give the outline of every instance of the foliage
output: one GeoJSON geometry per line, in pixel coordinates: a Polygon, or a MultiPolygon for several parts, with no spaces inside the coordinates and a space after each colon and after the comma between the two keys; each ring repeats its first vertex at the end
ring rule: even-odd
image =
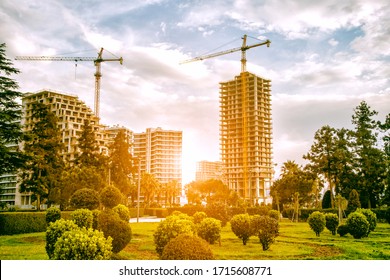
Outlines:
{"type": "Polygon", "coordinates": [[[9,173],[13,172],[23,166],[24,158],[17,145],[22,139],[23,134],[20,122],[21,118],[21,106],[17,99],[21,97],[23,93],[16,91],[19,87],[16,81],[10,78],[11,75],[20,74],[19,70],[13,67],[11,60],[7,58],[5,52],[6,44],[2,43],[0,46],[0,174],[9,173]]]}
{"type": "Polygon", "coordinates": [[[335,235],[336,233],[337,228],[339,224],[339,220],[337,215],[332,213],[327,213],[326,215],[325,213],[326,227],[330,232],[331,230],[332,235],[335,235]]]}
{"type": "Polygon", "coordinates": [[[83,208],[91,210],[97,209],[99,206],[99,194],[94,190],[87,188],[83,188],[78,190],[71,196],[70,200],[71,206],[72,206],[77,209],[78,208],[83,208]]]}
{"type": "Polygon", "coordinates": [[[208,204],[205,210],[206,213],[208,217],[211,217],[217,219],[221,221],[221,226],[222,224],[223,228],[230,219],[226,205],[221,203],[211,203],[213,204],[208,204]]]}
{"type": "Polygon", "coordinates": [[[208,243],[204,240],[196,236],[185,234],[181,234],[169,241],[165,247],[161,256],[161,260],[214,260],[213,253],[208,243]]]}
{"type": "Polygon", "coordinates": [[[94,229],[98,229],[98,218],[101,212],[101,211],[97,209],[93,209],[95,210],[92,210],[93,219],[92,228],[94,229]]]}
{"type": "Polygon", "coordinates": [[[271,187],[271,196],[278,197],[279,203],[283,205],[293,204],[293,197],[296,192],[300,193],[299,194],[300,203],[311,203],[313,199],[312,189],[315,179],[314,175],[309,171],[304,169],[293,161],[288,161],[283,164],[282,169],[282,173],[279,179],[276,180],[271,187]]]}
{"type": "Polygon", "coordinates": [[[129,139],[127,139],[125,132],[122,130],[120,130],[115,137],[114,141],[110,147],[110,159],[111,181],[123,194],[127,196],[130,194],[132,185],[128,177],[131,173],[133,176],[134,179],[136,170],[133,165],[133,158],[130,152],[130,145],[131,143],[129,139]]]}
{"type": "Polygon", "coordinates": [[[273,218],[266,216],[254,215],[251,219],[251,226],[253,231],[253,235],[256,235],[259,239],[259,240],[262,245],[263,252],[269,249],[271,244],[274,243],[275,239],[279,234],[279,225],[278,221],[273,218]]]}
{"type": "Polygon", "coordinates": [[[195,224],[200,224],[206,217],[207,219],[207,214],[205,212],[202,211],[194,213],[193,218],[193,220],[195,224]]]}
{"type": "Polygon", "coordinates": [[[112,210],[117,213],[122,220],[126,222],[129,222],[130,218],[130,212],[127,206],[126,206],[122,204],[119,204],[112,209],[112,210]]]}
{"type": "Polygon", "coordinates": [[[331,191],[329,190],[327,190],[324,194],[322,201],[322,209],[327,209],[332,208],[332,203],[331,199],[332,201],[331,191]]]}
{"type": "Polygon", "coordinates": [[[279,221],[280,217],[280,212],[276,210],[271,210],[268,212],[268,216],[275,219],[275,220],[279,221]]]}
{"type": "Polygon", "coordinates": [[[142,174],[141,181],[141,191],[144,196],[145,205],[149,207],[153,199],[156,189],[159,184],[157,180],[153,174],[147,173],[146,172],[142,174]]]}
{"type": "Polygon", "coordinates": [[[390,208],[389,206],[386,212],[386,220],[390,225],[390,208]]]}
{"type": "Polygon", "coordinates": [[[28,138],[24,143],[24,150],[28,158],[21,175],[22,179],[20,186],[20,192],[32,192],[37,199],[37,207],[40,208],[41,199],[48,199],[48,205],[61,199],[54,195],[60,192],[60,179],[64,166],[64,162],[61,153],[64,146],[61,139],[61,133],[57,125],[58,119],[56,115],[50,110],[49,106],[39,102],[32,104],[32,118],[35,122],[28,134],[28,138]]]}
{"type": "Polygon", "coordinates": [[[121,203],[122,199],[123,201],[123,196],[120,190],[117,188],[113,186],[106,186],[100,193],[100,201],[104,207],[106,207],[110,209],[121,203]]]}
{"type": "Polygon", "coordinates": [[[375,213],[372,210],[368,209],[364,209],[360,208],[355,211],[364,215],[369,223],[369,229],[367,235],[372,231],[374,231],[376,227],[377,223],[377,217],[375,213]]]}
{"type": "Polygon", "coordinates": [[[96,230],[83,228],[64,232],[58,239],[54,246],[54,250],[52,259],[59,260],[109,260],[111,256],[112,241],[111,237],[105,238],[103,233],[96,230]]]}
{"type": "Polygon", "coordinates": [[[165,247],[171,239],[176,237],[180,234],[184,233],[192,235],[195,233],[195,226],[190,217],[186,214],[177,215],[169,216],[164,220],[160,222],[156,230],[153,235],[156,251],[159,256],[161,256],[165,247]]]}
{"type": "Polygon", "coordinates": [[[83,228],[83,227],[88,228],[92,228],[93,224],[93,215],[91,210],[85,209],[77,209],[71,214],[71,218],[75,223],[78,227],[83,228]]]}
{"type": "Polygon", "coordinates": [[[346,226],[348,227],[348,231],[355,239],[359,239],[368,235],[370,225],[366,218],[364,214],[356,212],[352,212],[354,213],[349,214],[346,221],[346,226]]]}
{"type": "Polygon", "coordinates": [[[348,226],[344,224],[340,225],[337,228],[337,234],[338,234],[342,237],[349,233],[348,226]]]}
{"type": "Polygon", "coordinates": [[[45,248],[49,259],[52,259],[54,256],[55,245],[57,241],[65,232],[73,230],[78,230],[79,228],[78,227],[73,221],[69,220],[60,219],[49,225],[46,231],[46,244],[45,248]]]}
{"type": "Polygon", "coordinates": [[[98,217],[98,230],[103,231],[105,237],[108,238],[110,235],[112,239],[112,252],[117,253],[124,249],[131,240],[132,236],[132,231],[129,223],[122,220],[117,213],[112,210],[105,210],[100,213],[98,217]]]}
{"type": "Polygon", "coordinates": [[[349,194],[349,197],[348,202],[347,211],[352,212],[357,211],[355,210],[361,207],[360,201],[359,194],[355,189],[354,189],[353,188],[349,194]]]}
{"type": "Polygon", "coordinates": [[[46,213],[42,212],[23,212],[25,213],[17,212],[2,212],[0,215],[0,235],[11,235],[24,233],[39,232],[43,232],[47,229],[46,217],[46,213]]]}
{"type": "Polygon", "coordinates": [[[242,214],[234,215],[230,221],[231,229],[236,236],[243,241],[243,245],[246,245],[249,238],[253,235],[253,231],[251,225],[251,217],[250,215],[246,213],[247,214],[242,214]]]}
{"type": "Polygon", "coordinates": [[[49,226],[50,222],[55,222],[57,220],[61,219],[61,210],[56,207],[51,207],[47,209],[46,214],[46,222],[49,226]]]}
{"type": "Polygon", "coordinates": [[[322,213],[318,211],[314,212],[309,216],[309,217],[307,221],[308,222],[310,227],[316,234],[316,236],[320,236],[320,234],[324,229],[326,224],[325,215],[322,213]]]}
{"type": "Polygon", "coordinates": [[[202,238],[208,242],[209,244],[213,244],[218,240],[220,239],[221,231],[221,221],[218,220],[214,218],[204,218],[200,223],[198,227],[197,228],[197,232],[198,236],[202,238]]]}

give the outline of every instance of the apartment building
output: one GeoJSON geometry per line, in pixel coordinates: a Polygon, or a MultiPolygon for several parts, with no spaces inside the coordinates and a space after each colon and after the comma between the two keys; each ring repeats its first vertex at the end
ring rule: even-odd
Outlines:
{"type": "Polygon", "coordinates": [[[219,96],[220,104],[220,147],[225,179],[230,189],[237,191],[239,195],[252,204],[261,203],[267,204],[272,202],[270,195],[270,189],[273,171],[272,155],[273,157],[272,142],[271,92],[271,81],[257,76],[248,72],[244,72],[237,76],[232,80],[220,83],[220,92],[219,96]]]}
{"type": "Polygon", "coordinates": [[[201,161],[196,163],[196,173],[195,180],[198,181],[203,181],[211,179],[222,180],[223,180],[223,173],[222,162],[218,161],[201,161]]]}
{"type": "Polygon", "coordinates": [[[182,131],[164,130],[160,128],[147,128],[145,132],[139,133],[134,133],[134,156],[140,159],[140,166],[141,172],[146,172],[154,175],[159,182],[163,184],[176,180],[181,186],[182,180],[182,131]]]}
{"type": "Polygon", "coordinates": [[[22,124],[27,131],[32,129],[34,122],[32,117],[33,111],[33,103],[38,102],[48,105],[50,109],[58,118],[58,126],[62,134],[62,140],[66,147],[64,154],[64,159],[69,160],[73,160],[78,151],[77,148],[77,143],[82,131],[85,121],[89,121],[94,130],[97,143],[102,153],[108,153],[107,142],[107,135],[105,132],[106,126],[100,124],[99,119],[86,104],[75,95],[67,94],[51,90],[43,90],[35,93],[28,93],[22,98],[23,118],[22,124]]]}

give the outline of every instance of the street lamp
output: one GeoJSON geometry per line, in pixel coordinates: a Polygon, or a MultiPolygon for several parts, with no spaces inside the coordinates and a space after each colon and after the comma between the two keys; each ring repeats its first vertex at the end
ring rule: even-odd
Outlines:
{"type": "Polygon", "coordinates": [[[137,223],[139,223],[140,209],[140,184],[141,180],[140,175],[141,171],[140,173],[140,159],[138,158],[137,157],[138,161],[138,175],[137,192],[137,223]]]}

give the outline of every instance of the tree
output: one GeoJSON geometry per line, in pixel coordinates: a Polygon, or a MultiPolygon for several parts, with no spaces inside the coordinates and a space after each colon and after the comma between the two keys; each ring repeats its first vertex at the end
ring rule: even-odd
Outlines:
{"type": "Polygon", "coordinates": [[[324,194],[324,196],[322,202],[322,209],[326,209],[331,208],[331,194],[330,190],[327,190],[324,194]]]}
{"type": "Polygon", "coordinates": [[[350,212],[352,212],[357,211],[355,210],[361,207],[361,205],[359,195],[359,193],[354,189],[353,188],[349,195],[347,210],[350,212]]]}
{"type": "Polygon", "coordinates": [[[323,231],[326,225],[326,219],[324,214],[318,211],[311,213],[307,221],[308,222],[310,227],[315,233],[317,237],[319,237],[321,232],[323,231]]]}
{"type": "Polygon", "coordinates": [[[128,177],[132,174],[133,178],[136,171],[133,165],[133,158],[130,152],[130,144],[126,137],[125,133],[121,129],[116,136],[113,143],[110,147],[110,158],[109,156],[110,164],[110,176],[112,183],[121,190],[121,191],[126,197],[130,195],[131,189],[131,183],[128,177]]]}
{"type": "Polygon", "coordinates": [[[146,172],[142,174],[141,181],[141,192],[143,193],[144,197],[145,207],[150,205],[150,204],[153,200],[156,189],[159,184],[157,180],[153,174],[147,173],[146,172]]]}
{"type": "Polygon", "coordinates": [[[61,140],[61,134],[57,124],[58,119],[54,113],[50,111],[47,105],[40,103],[33,103],[32,118],[37,121],[33,125],[32,129],[28,134],[26,142],[25,140],[24,149],[25,153],[28,158],[24,169],[22,173],[22,181],[20,187],[21,192],[26,192],[30,191],[37,197],[37,206],[39,211],[41,198],[47,199],[49,205],[57,200],[53,195],[60,186],[61,175],[64,168],[64,162],[61,154],[64,146],[61,140]]]}
{"type": "Polygon", "coordinates": [[[0,174],[12,172],[23,166],[24,158],[18,147],[18,143],[22,140],[23,135],[20,123],[21,117],[21,107],[17,100],[23,94],[17,91],[18,87],[18,83],[9,77],[20,72],[14,67],[10,60],[6,57],[5,52],[6,45],[4,43],[0,45],[0,174]]]}
{"type": "Polygon", "coordinates": [[[315,183],[316,179],[315,175],[308,170],[305,170],[300,166],[293,161],[288,161],[283,164],[281,169],[282,173],[280,178],[275,181],[271,187],[271,195],[275,198],[277,197],[279,202],[283,205],[293,203],[293,198],[295,193],[298,192],[300,196],[300,203],[311,203],[313,199],[313,186],[315,183]]]}
{"type": "MultiPolygon", "coordinates": [[[[175,202],[175,198],[179,195],[180,195],[180,185],[178,181],[176,180],[172,180],[170,181],[164,185],[165,193],[165,199],[166,197],[165,205],[168,205],[168,202],[171,207],[175,202]]],[[[156,189],[158,189],[158,184],[157,187],[156,189]]]]}
{"type": "Polygon", "coordinates": [[[88,119],[84,121],[83,129],[79,138],[78,139],[78,145],[79,153],[76,155],[75,160],[76,165],[84,167],[93,167],[101,169],[104,169],[105,162],[104,157],[99,151],[99,147],[98,147],[93,128],[88,119]]]}
{"type": "Polygon", "coordinates": [[[355,126],[355,130],[353,132],[354,139],[353,148],[356,155],[355,166],[355,170],[359,179],[357,183],[356,187],[359,192],[361,202],[363,207],[368,208],[375,207],[380,201],[381,196],[385,188],[386,170],[386,160],[385,153],[377,147],[378,128],[378,122],[372,118],[379,113],[369,107],[366,102],[362,101],[355,109],[352,118],[352,122],[355,126]]]}

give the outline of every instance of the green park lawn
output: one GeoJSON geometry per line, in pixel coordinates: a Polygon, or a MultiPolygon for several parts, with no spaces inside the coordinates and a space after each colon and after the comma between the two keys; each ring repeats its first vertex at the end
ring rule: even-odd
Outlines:
{"type": "MultiPolygon", "coordinates": [[[[349,235],[342,237],[337,235],[333,236],[326,228],[318,238],[307,223],[293,223],[289,221],[281,221],[279,235],[268,251],[262,251],[261,245],[256,237],[251,237],[246,246],[231,232],[229,223],[222,229],[221,242],[211,245],[215,258],[221,260],[255,260],[259,259],[284,260],[316,259],[321,260],[381,260],[390,259],[390,224],[379,223],[375,231],[370,233],[369,238],[355,239],[349,235]]],[[[45,232],[25,234],[0,236],[0,260],[48,260],[45,249],[45,232]]],[[[151,260],[158,260],[153,241],[153,234],[159,223],[131,223],[133,235],[131,242],[119,253],[112,258],[116,259],[151,260]]]]}

